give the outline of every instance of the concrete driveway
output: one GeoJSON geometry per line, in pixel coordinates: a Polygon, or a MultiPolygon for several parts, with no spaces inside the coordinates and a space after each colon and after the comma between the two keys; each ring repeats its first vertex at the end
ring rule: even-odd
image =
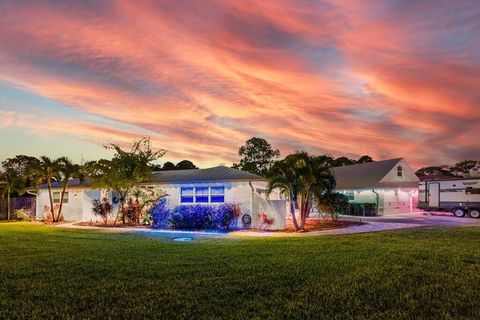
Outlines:
{"type": "Polygon", "coordinates": [[[399,214],[377,217],[358,217],[346,216],[345,219],[356,221],[368,222],[385,223],[401,223],[420,226],[480,226],[480,219],[476,219],[468,217],[458,218],[449,212],[415,212],[413,213],[399,214]]]}

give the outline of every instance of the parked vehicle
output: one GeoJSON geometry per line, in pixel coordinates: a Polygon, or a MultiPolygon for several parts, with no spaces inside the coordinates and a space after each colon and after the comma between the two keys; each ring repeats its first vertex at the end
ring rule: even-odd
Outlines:
{"type": "Polygon", "coordinates": [[[424,210],[431,211],[449,211],[459,218],[468,215],[473,218],[480,218],[480,178],[471,178],[465,179],[461,179],[437,180],[429,180],[419,182],[419,201],[417,207],[424,210]]]}

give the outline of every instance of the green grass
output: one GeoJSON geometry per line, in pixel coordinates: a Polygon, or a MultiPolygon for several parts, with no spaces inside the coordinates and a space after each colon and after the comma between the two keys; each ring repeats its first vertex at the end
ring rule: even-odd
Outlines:
{"type": "Polygon", "coordinates": [[[1,223],[0,228],[0,318],[52,318],[57,315],[66,318],[236,318],[240,319],[291,318],[303,319],[390,318],[480,318],[480,228],[434,229],[416,229],[357,235],[324,237],[198,240],[191,243],[177,243],[163,238],[82,230],[69,230],[27,223],[1,223]]]}

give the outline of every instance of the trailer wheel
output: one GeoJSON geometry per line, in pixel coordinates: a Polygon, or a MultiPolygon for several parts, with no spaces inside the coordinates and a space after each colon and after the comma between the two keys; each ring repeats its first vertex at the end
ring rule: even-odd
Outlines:
{"type": "Polygon", "coordinates": [[[465,212],[464,210],[460,208],[457,208],[453,210],[453,214],[457,217],[463,217],[465,216],[465,212]]]}
{"type": "Polygon", "coordinates": [[[480,210],[478,209],[471,209],[469,212],[470,217],[475,218],[480,218],[480,210]]]}

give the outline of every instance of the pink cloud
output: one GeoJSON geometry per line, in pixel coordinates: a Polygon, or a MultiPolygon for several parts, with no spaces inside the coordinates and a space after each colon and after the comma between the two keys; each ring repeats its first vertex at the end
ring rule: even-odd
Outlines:
{"type": "MultiPolygon", "coordinates": [[[[450,162],[467,157],[480,157],[480,148],[471,141],[478,129],[472,123],[480,121],[478,79],[480,75],[478,20],[469,18],[480,12],[479,5],[460,2],[453,4],[446,2],[435,6],[387,3],[327,2],[301,4],[295,1],[262,2],[254,1],[193,1],[187,6],[179,2],[165,1],[103,2],[100,7],[57,5],[21,2],[4,5],[5,17],[0,24],[0,79],[65,105],[133,126],[150,134],[175,157],[196,160],[207,165],[235,161],[237,148],[252,135],[265,136],[285,154],[299,148],[318,153],[355,156],[369,154],[377,158],[404,156],[415,165],[450,162]],[[458,39],[459,23],[463,29],[462,39],[458,39]],[[449,22],[443,26],[438,20],[449,22]]],[[[81,133],[71,139],[94,139],[99,135],[124,142],[137,133],[94,123],[88,124],[69,119],[69,126],[76,126],[81,133]]],[[[67,132],[67,127],[48,128],[50,132],[67,132]]],[[[0,126],[12,126],[5,119],[0,126]]]]}

